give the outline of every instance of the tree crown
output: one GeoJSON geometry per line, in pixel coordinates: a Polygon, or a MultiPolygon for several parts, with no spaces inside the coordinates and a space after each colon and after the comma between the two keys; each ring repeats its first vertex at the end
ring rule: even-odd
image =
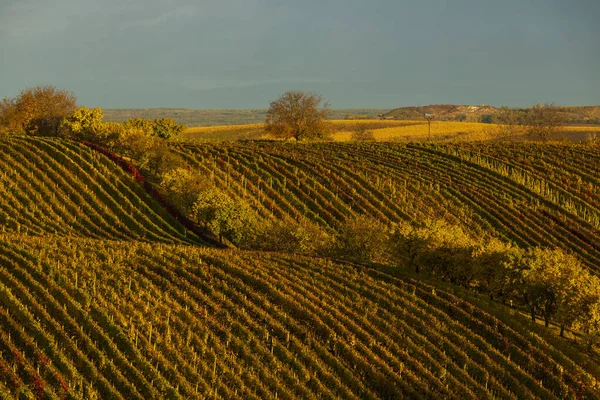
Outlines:
{"type": "Polygon", "coordinates": [[[287,139],[294,138],[298,140],[308,139],[327,138],[330,132],[330,125],[325,121],[330,113],[329,104],[319,95],[314,92],[307,92],[290,90],[286,92],[279,98],[271,103],[267,112],[266,127],[266,131],[279,138],[287,139]]]}
{"type": "Polygon", "coordinates": [[[76,97],[70,92],[47,85],[43,85],[27,89],[21,91],[18,97],[12,98],[5,98],[0,104],[0,129],[10,132],[21,134],[57,135],[63,119],[72,114],[76,107],[76,97]]]}

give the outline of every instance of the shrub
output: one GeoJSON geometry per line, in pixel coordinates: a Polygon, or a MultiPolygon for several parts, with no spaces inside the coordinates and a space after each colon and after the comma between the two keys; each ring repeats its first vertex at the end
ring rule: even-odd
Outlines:
{"type": "Polygon", "coordinates": [[[253,234],[256,226],[256,219],[254,214],[246,203],[239,200],[235,201],[226,194],[217,188],[213,187],[200,193],[193,204],[192,210],[192,214],[197,221],[212,231],[212,233],[218,236],[222,244],[224,237],[234,244],[239,245],[245,239],[253,234]]]}
{"type": "Polygon", "coordinates": [[[390,248],[393,262],[397,265],[406,266],[419,274],[421,267],[418,258],[423,252],[427,245],[429,238],[429,233],[426,229],[417,227],[409,223],[405,222],[394,226],[392,230],[390,248]]]}
{"type": "Polygon", "coordinates": [[[168,118],[164,118],[152,120],[148,120],[137,117],[124,122],[124,126],[136,128],[148,136],[155,136],[167,140],[179,136],[183,131],[185,127],[184,125],[178,124],[172,119],[168,118]]]}
{"type": "Polygon", "coordinates": [[[212,182],[208,181],[199,175],[194,173],[190,169],[178,167],[167,171],[161,174],[161,180],[160,185],[164,192],[167,199],[184,214],[190,214],[197,199],[200,193],[212,187],[212,182]]]}
{"type": "Polygon", "coordinates": [[[355,218],[347,220],[341,228],[337,236],[334,251],[338,256],[347,259],[358,262],[380,262],[386,260],[389,255],[389,244],[388,229],[377,220],[364,216],[360,216],[355,218]]]}
{"type": "Polygon", "coordinates": [[[153,135],[161,138],[166,140],[180,136],[184,129],[184,125],[178,124],[172,119],[168,118],[163,118],[161,119],[154,119],[152,127],[153,131],[153,135]]]}
{"type": "Polygon", "coordinates": [[[435,275],[466,287],[470,285],[471,281],[475,276],[475,271],[472,256],[471,256],[475,243],[464,231],[460,226],[455,225],[451,225],[442,220],[435,220],[427,224],[426,228],[428,232],[425,246],[417,261],[421,264],[422,268],[428,272],[435,275]]]}
{"type": "Polygon", "coordinates": [[[297,222],[289,221],[270,221],[262,224],[259,228],[255,238],[247,243],[247,247],[260,250],[277,251],[281,251],[300,254],[315,255],[325,255],[329,253],[332,245],[333,238],[316,224],[307,219],[303,219],[297,222]]]}
{"type": "Polygon", "coordinates": [[[104,116],[101,108],[88,109],[87,107],[80,107],[62,121],[61,127],[65,130],[65,133],[73,135],[86,140],[97,142],[101,142],[105,141],[107,131],[102,121],[104,116]]]}

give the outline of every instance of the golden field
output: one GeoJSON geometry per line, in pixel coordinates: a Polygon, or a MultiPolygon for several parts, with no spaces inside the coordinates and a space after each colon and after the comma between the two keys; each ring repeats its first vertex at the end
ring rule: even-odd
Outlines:
{"type": "Polygon", "coordinates": [[[264,131],[264,126],[263,122],[258,124],[233,125],[223,126],[191,127],[186,129],[184,133],[184,138],[194,140],[222,140],[253,139],[261,138],[266,135],[264,131]]]}
{"type": "MultiPolygon", "coordinates": [[[[337,141],[348,141],[367,138],[378,141],[421,141],[430,139],[429,127],[426,121],[418,120],[332,120],[333,128],[332,140],[337,141]]],[[[439,141],[461,141],[490,140],[504,138],[500,125],[471,122],[443,121],[432,121],[431,126],[431,139],[439,141]]],[[[190,127],[184,133],[184,140],[228,140],[251,139],[269,139],[273,138],[264,131],[264,124],[252,124],[202,127],[190,127]]],[[[573,126],[564,126],[554,139],[589,140],[600,135],[600,126],[587,126],[575,125],[573,126]]]]}
{"type": "MultiPolygon", "coordinates": [[[[482,140],[490,138],[491,124],[447,121],[433,121],[431,124],[431,139],[442,140],[456,139],[460,138],[464,140],[482,140]]],[[[429,139],[429,127],[427,121],[402,121],[404,125],[392,125],[388,127],[380,127],[373,129],[366,124],[365,128],[371,133],[374,140],[379,141],[417,141],[429,139]]],[[[355,139],[357,134],[357,128],[337,130],[333,135],[333,139],[337,141],[347,141],[355,139]]],[[[398,121],[376,121],[379,122],[400,122],[398,121]]],[[[333,123],[337,124],[338,120],[333,123]]]]}

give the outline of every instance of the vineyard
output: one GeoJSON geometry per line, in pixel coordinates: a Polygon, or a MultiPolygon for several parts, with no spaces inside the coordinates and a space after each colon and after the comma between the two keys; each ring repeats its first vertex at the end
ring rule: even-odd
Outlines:
{"type": "Polygon", "coordinates": [[[169,214],[127,173],[106,157],[81,144],[53,139],[8,137],[0,141],[0,231],[34,235],[52,235],[121,240],[140,240],[165,243],[203,243],[200,239],[192,235],[169,214]]]}
{"type": "Polygon", "coordinates": [[[440,218],[467,225],[476,236],[491,235],[524,247],[538,246],[563,248],[578,255],[590,269],[596,270],[600,264],[600,151],[599,146],[526,144],[454,144],[326,143],[295,146],[276,142],[206,145],[181,144],[174,149],[199,173],[208,176],[232,196],[250,202],[261,218],[294,219],[305,217],[334,231],[346,218],[362,214],[389,223],[405,220],[419,221],[428,218],[440,218]]]}
{"type": "MultiPolygon", "coordinates": [[[[585,354],[580,346],[530,322],[525,314],[440,282],[415,278],[409,273],[389,275],[378,269],[340,260],[282,253],[213,248],[186,228],[135,172],[127,172],[126,161],[82,143],[53,138],[8,136],[0,141],[0,398],[77,399],[243,398],[462,399],[600,398],[598,354],[585,354]]],[[[260,221],[310,220],[329,232],[336,232],[348,218],[364,214],[385,223],[440,218],[467,226],[474,236],[495,237],[526,247],[537,246],[562,247],[575,255],[595,274],[600,264],[600,147],[591,145],[483,143],[303,143],[259,142],[172,144],[171,148],[193,172],[205,177],[235,200],[245,200],[260,221]]]]}
{"type": "Polygon", "coordinates": [[[416,280],[393,278],[360,266],[298,256],[208,249],[177,245],[114,242],[91,239],[48,239],[4,234],[0,251],[0,352],[0,393],[43,398],[268,398],[576,398],[592,398],[598,395],[595,366],[576,363],[551,343],[522,329],[525,320],[516,314],[508,324],[467,301],[416,280]]]}

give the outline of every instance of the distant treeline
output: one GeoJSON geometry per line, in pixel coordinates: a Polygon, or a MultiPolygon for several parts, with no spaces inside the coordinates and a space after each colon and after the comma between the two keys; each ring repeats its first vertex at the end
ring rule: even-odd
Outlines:
{"type": "MultiPolygon", "coordinates": [[[[206,110],[179,109],[165,108],[151,108],[149,109],[104,109],[105,119],[106,122],[123,122],[138,117],[146,119],[171,118],[180,123],[189,127],[200,126],[237,125],[260,123],[265,122],[267,109],[228,109],[206,110]]],[[[356,118],[375,118],[389,111],[389,109],[332,109],[330,119],[346,119],[350,116],[356,118]]]]}

